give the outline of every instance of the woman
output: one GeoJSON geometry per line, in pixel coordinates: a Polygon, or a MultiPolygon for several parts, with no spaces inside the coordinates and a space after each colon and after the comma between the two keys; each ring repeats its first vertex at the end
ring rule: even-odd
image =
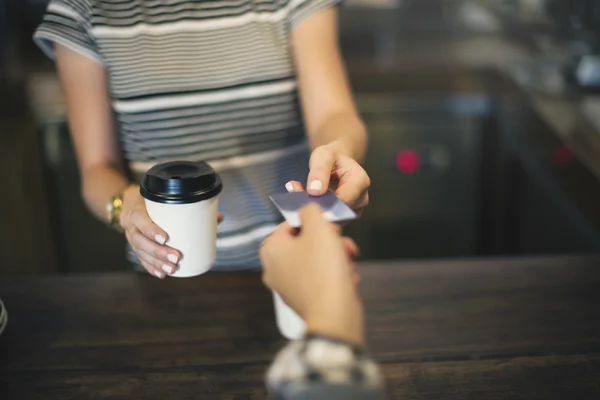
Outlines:
{"type": "Polygon", "coordinates": [[[263,280],[268,287],[282,295],[290,306],[306,321],[308,333],[305,339],[288,344],[277,356],[267,374],[267,384],[274,398],[292,400],[308,399],[313,400],[357,399],[375,400],[384,398],[382,379],[377,367],[364,351],[364,332],[362,304],[356,289],[356,274],[352,265],[352,258],[357,255],[358,249],[350,239],[341,237],[335,227],[323,219],[318,206],[311,205],[301,210],[302,228],[299,235],[285,223],[266,239],[261,250],[263,265],[263,280]]]}
{"type": "Polygon", "coordinates": [[[167,246],[168,235],[149,219],[137,186],[128,179],[129,172],[135,179],[155,163],[178,159],[208,161],[221,175],[225,186],[220,201],[220,210],[226,217],[219,229],[216,269],[238,269],[259,267],[258,246],[280,221],[267,196],[285,186],[290,190],[304,189],[297,180],[306,181],[310,194],[321,195],[330,187],[347,203],[358,210],[367,205],[369,178],[359,164],[365,152],[366,135],[351,96],[337,44],[335,0],[229,0],[207,1],[183,0],[52,0],[35,37],[39,46],[56,59],[81,172],[83,196],[92,213],[124,231],[137,258],[148,272],[161,279],[175,271],[182,254],[167,246]],[[309,160],[306,137],[311,151],[309,160]]]}

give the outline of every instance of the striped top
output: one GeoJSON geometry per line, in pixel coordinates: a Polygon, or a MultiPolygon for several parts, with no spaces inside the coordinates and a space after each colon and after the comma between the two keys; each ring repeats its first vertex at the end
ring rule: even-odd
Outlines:
{"type": "Polygon", "coordinates": [[[53,43],[59,43],[103,65],[107,71],[113,108],[123,154],[133,172],[140,175],[155,163],[176,160],[206,160],[221,174],[224,184],[219,206],[226,218],[219,230],[216,268],[250,268],[259,266],[257,249],[264,238],[279,223],[280,218],[267,196],[282,190],[289,179],[305,181],[308,171],[308,150],[298,97],[290,34],[295,25],[315,12],[334,5],[337,0],[53,0],[33,38],[49,56],[53,58],[53,43]]]}

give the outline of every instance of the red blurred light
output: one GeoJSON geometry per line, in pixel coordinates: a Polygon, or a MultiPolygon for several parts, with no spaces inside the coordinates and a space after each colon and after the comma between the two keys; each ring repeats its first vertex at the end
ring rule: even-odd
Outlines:
{"type": "Polygon", "coordinates": [[[555,163],[561,164],[569,162],[573,159],[573,152],[566,146],[563,145],[561,146],[554,148],[553,157],[555,163]]]}
{"type": "Polygon", "coordinates": [[[396,165],[399,170],[407,174],[413,174],[419,171],[421,167],[421,159],[420,155],[416,152],[412,150],[403,150],[397,154],[396,159],[396,165]]]}

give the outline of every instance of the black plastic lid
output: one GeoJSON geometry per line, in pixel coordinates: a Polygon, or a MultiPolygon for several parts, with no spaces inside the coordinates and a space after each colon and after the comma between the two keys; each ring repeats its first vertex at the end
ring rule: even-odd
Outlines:
{"type": "Polygon", "coordinates": [[[173,204],[184,204],[193,203],[215,197],[222,191],[222,183],[219,176],[210,165],[205,162],[198,162],[176,161],[156,165],[147,171],[142,180],[140,192],[143,197],[147,199],[158,203],[173,204]]]}

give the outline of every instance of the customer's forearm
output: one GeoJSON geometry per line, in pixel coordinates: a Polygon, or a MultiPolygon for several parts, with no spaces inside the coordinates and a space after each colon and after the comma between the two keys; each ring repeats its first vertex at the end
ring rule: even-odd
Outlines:
{"type": "Polygon", "coordinates": [[[116,167],[109,165],[98,165],[89,168],[82,173],[82,195],[89,210],[100,220],[107,222],[106,210],[106,206],[112,197],[127,186],[129,182],[125,174],[116,167]]]}
{"type": "Polygon", "coordinates": [[[335,289],[333,285],[327,296],[322,297],[317,310],[311,311],[304,315],[308,333],[318,335],[334,338],[358,346],[364,346],[364,314],[361,301],[357,299],[353,289],[344,287],[341,289],[335,289]]]}
{"type": "Polygon", "coordinates": [[[279,352],[267,373],[267,386],[273,397],[286,400],[331,400],[335,399],[356,400],[381,400],[385,398],[382,377],[376,364],[364,350],[364,333],[363,312],[361,302],[352,291],[340,291],[332,290],[330,295],[320,302],[320,308],[305,316],[307,325],[308,335],[301,341],[291,342],[279,352]]]}

